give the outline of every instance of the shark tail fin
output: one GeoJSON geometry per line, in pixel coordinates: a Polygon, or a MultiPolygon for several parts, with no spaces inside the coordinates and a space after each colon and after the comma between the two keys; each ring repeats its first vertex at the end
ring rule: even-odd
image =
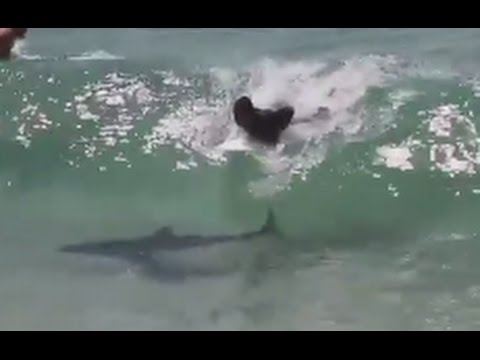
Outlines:
{"type": "Polygon", "coordinates": [[[272,233],[276,234],[278,233],[278,229],[276,219],[273,211],[270,207],[268,210],[267,217],[265,223],[262,228],[261,227],[260,233],[265,234],[272,234],[272,233]]]}

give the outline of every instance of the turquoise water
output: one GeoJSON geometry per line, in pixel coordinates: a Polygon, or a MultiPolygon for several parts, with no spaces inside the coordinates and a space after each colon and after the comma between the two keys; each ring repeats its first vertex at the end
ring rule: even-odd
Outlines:
{"type": "Polygon", "coordinates": [[[478,201],[479,138],[477,131],[480,96],[477,29],[32,29],[20,50],[18,60],[0,65],[0,286],[0,329],[35,329],[310,330],[451,330],[480,329],[480,272],[476,263],[479,248],[478,201]],[[146,276],[136,266],[118,261],[59,253],[60,246],[91,240],[144,236],[168,224],[179,234],[232,234],[257,229],[263,224],[268,207],[274,210],[282,237],[268,236],[238,249],[188,254],[184,260],[188,265],[226,270],[213,277],[193,277],[184,281],[164,281],[146,276]],[[297,123],[288,130],[276,150],[250,144],[232,122],[230,109],[235,96],[250,94],[257,105],[266,107],[283,100],[295,106],[297,119],[310,117],[320,105],[330,107],[332,119],[297,123]]]}

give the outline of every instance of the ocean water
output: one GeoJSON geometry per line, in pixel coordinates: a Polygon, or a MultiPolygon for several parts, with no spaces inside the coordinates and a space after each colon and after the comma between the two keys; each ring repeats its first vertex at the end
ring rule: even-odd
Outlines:
{"type": "Polygon", "coordinates": [[[480,138],[476,126],[480,124],[480,29],[31,29],[25,42],[18,47],[18,59],[0,65],[0,330],[480,330],[480,221],[480,138]],[[193,269],[216,269],[218,274],[174,280],[146,276],[141,267],[112,259],[60,253],[61,246],[93,240],[142,237],[168,225],[178,234],[236,234],[261,228],[269,207],[274,213],[281,236],[265,236],[229,249],[215,248],[182,255],[183,264],[193,269]],[[231,104],[241,94],[249,94],[260,108],[286,101],[296,107],[295,124],[285,132],[280,145],[272,150],[249,142],[232,121],[231,104]],[[332,117],[322,120],[311,118],[319,106],[329,106],[332,117]]]}

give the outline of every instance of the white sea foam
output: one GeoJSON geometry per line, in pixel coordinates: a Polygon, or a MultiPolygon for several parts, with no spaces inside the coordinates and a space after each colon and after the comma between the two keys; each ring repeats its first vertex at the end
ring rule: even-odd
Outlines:
{"type": "Polygon", "coordinates": [[[428,167],[434,171],[441,171],[452,176],[460,174],[472,175],[477,173],[480,163],[480,156],[478,144],[480,140],[474,123],[468,114],[464,114],[458,104],[446,104],[437,107],[427,112],[420,112],[419,116],[425,116],[426,120],[421,123],[417,139],[413,135],[399,145],[391,144],[380,146],[377,150],[378,158],[374,160],[374,164],[402,170],[412,170],[416,167],[412,154],[420,149],[424,151],[429,161],[428,167]]]}

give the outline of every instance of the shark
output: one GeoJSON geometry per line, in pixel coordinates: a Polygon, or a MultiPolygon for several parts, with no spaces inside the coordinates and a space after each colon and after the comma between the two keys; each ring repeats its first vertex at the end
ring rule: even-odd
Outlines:
{"type": "Polygon", "coordinates": [[[102,241],[95,241],[65,245],[58,249],[63,253],[76,254],[122,260],[137,267],[144,274],[157,279],[179,280],[194,276],[209,276],[222,274],[227,269],[231,269],[238,265],[238,258],[245,254],[245,248],[241,249],[237,245],[250,245],[263,236],[274,235],[279,235],[276,221],[273,211],[269,208],[264,224],[259,229],[243,233],[206,236],[202,235],[177,235],[171,226],[165,226],[149,235],[136,238],[124,239],[114,239],[102,241]],[[236,262],[225,254],[238,254],[236,262]],[[214,265],[220,258],[224,261],[223,265],[214,265]]]}

